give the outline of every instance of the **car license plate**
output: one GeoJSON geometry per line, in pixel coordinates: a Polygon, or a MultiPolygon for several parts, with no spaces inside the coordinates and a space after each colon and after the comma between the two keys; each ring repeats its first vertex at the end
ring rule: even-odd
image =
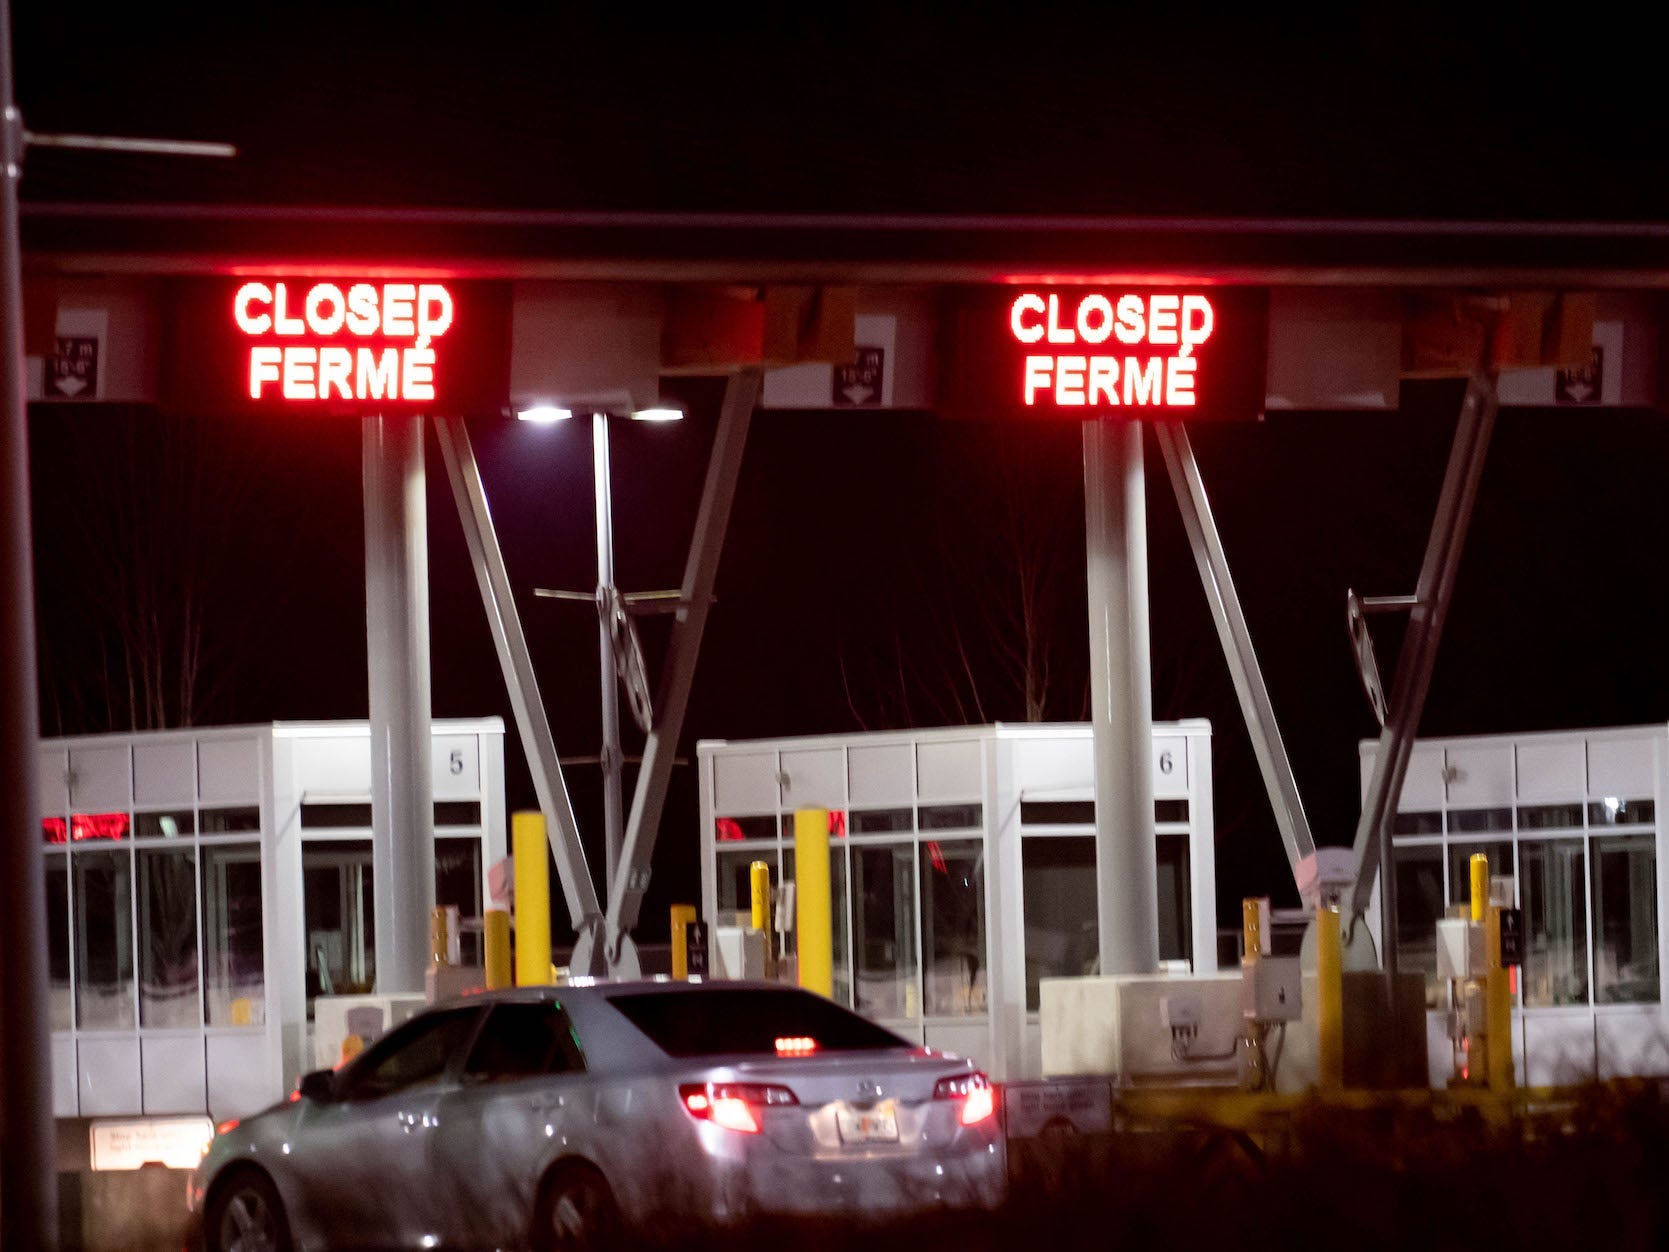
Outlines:
{"type": "Polygon", "coordinates": [[[899,1138],[895,1111],[890,1101],[867,1109],[858,1109],[843,1105],[837,1109],[837,1123],[840,1136],[843,1142],[851,1143],[874,1142],[896,1142],[899,1138]]]}

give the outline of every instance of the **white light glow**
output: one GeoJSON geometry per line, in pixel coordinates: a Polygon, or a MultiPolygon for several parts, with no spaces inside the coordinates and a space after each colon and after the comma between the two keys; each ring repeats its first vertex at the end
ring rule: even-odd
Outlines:
{"type": "Polygon", "coordinates": [[[676,408],[664,407],[647,409],[634,412],[631,416],[636,420],[662,422],[681,420],[684,416],[683,410],[676,408]]]}
{"type": "Polygon", "coordinates": [[[517,415],[520,420],[538,423],[546,424],[568,419],[572,417],[572,410],[549,405],[537,405],[528,409],[519,411],[517,415]]]}

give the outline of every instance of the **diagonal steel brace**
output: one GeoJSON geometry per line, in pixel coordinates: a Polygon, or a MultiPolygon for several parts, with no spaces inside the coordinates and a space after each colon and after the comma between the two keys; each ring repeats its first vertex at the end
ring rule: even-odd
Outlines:
{"type": "Polygon", "coordinates": [[[1315,853],[1314,841],[1212,513],[1202,477],[1186,431],[1180,423],[1160,423],[1155,429],[1204,589],[1291,869],[1296,877],[1300,860],[1315,853]]]}
{"type": "Polygon", "coordinates": [[[434,424],[513,711],[518,733],[526,752],[539,805],[546,819],[548,836],[568,911],[580,937],[572,967],[575,973],[601,973],[597,960],[603,917],[560,764],[486,498],[478,465],[463,421],[437,417],[434,424]]]}
{"type": "Polygon", "coordinates": [[[654,703],[655,719],[644,749],[617,873],[611,888],[607,918],[607,955],[610,969],[623,968],[629,972],[634,959],[627,937],[637,922],[649,877],[649,870],[708,613],[751,418],[758,401],[763,374],[752,367],[729,376],[682,584],[665,671],[654,703]]]}
{"type": "MultiPolygon", "coordinates": [[[[1389,844],[1397,805],[1424,706],[1498,408],[1496,372],[1480,371],[1470,377],[1417,583],[1406,634],[1399,655],[1388,711],[1354,841],[1358,875],[1351,906],[1352,922],[1367,915],[1377,870],[1389,860],[1389,844]]],[[[1395,875],[1387,872],[1381,893],[1382,935],[1386,970],[1395,973],[1395,875]]]]}

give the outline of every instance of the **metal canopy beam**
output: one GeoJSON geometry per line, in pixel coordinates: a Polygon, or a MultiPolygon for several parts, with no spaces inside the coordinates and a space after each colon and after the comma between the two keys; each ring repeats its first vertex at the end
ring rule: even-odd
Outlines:
{"type": "MultiPolygon", "coordinates": [[[[1389,843],[1395,812],[1427,693],[1498,407],[1495,372],[1473,373],[1468,383],[1413,600],[1408,627],[1399,656],[1388,711],[1354,841],[1358,877],[1352,902],[1352,920],[1365,916],[1378,868],[1389,859],[1389,843]]],[[[1380,908],[1385,921],[1382,937],[1386,970],[1395,973],[1395,878],[1386,874],[1380,908]]]]}
{"type": "Polygon", "coordinates": [[[602,914],[526,642],[470,440],[462,420],[436,418],[435,427],[520,736],[527,756],[538,801],[546,819],[550,843],[569,914],[580,937],[570,966],[576,974],[598,974],[602,914]]]}
{"type": "Polygon", "coordinates": [[[1251,639],[1198,466],[1187,434],[1181,423],[1161,423],[1155,429],[1207,599],[1294,878],[1300,861],[1316,851],[1313,837],[1251,639]]]}
{"type": "Polygon", "coordinates": [[[609,970],[630,972],[636,956],[626,937],[636,924],[648,882],[650,864],[706,622],[751,418],[759,397],[763,372],[751,367],[732,374],[727,383],[683,581],[666,666],[654,705],[655,719],[646,741],[619,863],[619,871],[610,889],[607,922],[609,970]]]}

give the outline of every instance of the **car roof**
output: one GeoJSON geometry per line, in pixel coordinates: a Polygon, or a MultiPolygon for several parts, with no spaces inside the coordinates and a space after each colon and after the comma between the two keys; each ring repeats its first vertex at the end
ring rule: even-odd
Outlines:
{"type": "Polygon", "coordinates": [[[757,980],[727,980],[691,981],[675,980],[663,977],[615,980],[603,978],[581,978],[554,985],[516,987],[469,993],[435,1005],[477,1005],[485,1003],[508,1003],[574,999],[589,1000],[609,998],[616,994],[688,995],[717,990],[793,991],[813,994],[793,985],[757,980]]]}

